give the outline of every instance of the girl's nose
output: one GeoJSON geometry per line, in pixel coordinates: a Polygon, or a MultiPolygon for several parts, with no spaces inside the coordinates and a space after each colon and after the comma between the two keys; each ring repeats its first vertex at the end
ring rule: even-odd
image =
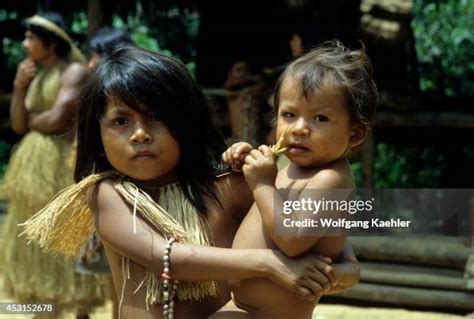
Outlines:
{"type": "Polygon", "coordinates": [[[140,127],[137,127],[131,137],[131,139],[132,143],[141,144],[147,144],[151,143],[153,139],[151,134],[150,134],[148,130],[142,126],[138,126],[140,127]]]}
{"type": "Polygon", "coordinates": [[[310,135],[310,130],[309,126],[307,122],[304,118],[299,118],[294,124],[292,127],[292,133],[298,136],[306,137],[310,135]]]}

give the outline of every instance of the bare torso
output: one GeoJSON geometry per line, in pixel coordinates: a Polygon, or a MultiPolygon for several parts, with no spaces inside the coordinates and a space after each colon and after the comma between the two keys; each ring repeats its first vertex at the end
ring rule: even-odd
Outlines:
{"type": "MultiPolygon", "coordinates": [[[[143,266],[131,260],[129,263],[130,279],[126,281],[124,286],[122,262],[122,255],[117,252],[104,240],[104,246],[110,266],[118,299],[121,304],[121,318],[163,318],[163,308],[159,305],[152,306],[148,311],[145,303],[146,289],[143,287],[135,291],[145,276],[146,270],[143,266]]],[[[235,214],[221,207],[213,201],[209,199],[207,219],[214,241],[216,247],[231,248],[232,241],[241,221],[242,214],[235,214]]],[[[199,301],[185,302],[180,302],[175,308],[175,318],[199,319],[206,318],[226,304],[230,299],[230,290],[227,282],[219,282],[219,288],[217,296],[199,301]]],[[[245,185],[242,176],[227,177],[219,178],[217,184],[224,184],[218,191],[218,196],[222,195],[231,190],[226,188],[233,183],[241,183],[245,185]]],[[[250,193],[243,197],[247,196],[242,207],[243,211],[247,211],[251,198],[250,193]]],[[[238,206],[236,209],[241,210],[238,206]]]]}
{"type": "MultiPolygon", "coordinates": [[[[249,279],[231,282],[231,286],[234,302],[238,307],[247,311],[251,317],[264,319],[268,318],[277,319],[290,318],[301,319],[311,318],[313,310],[318,301],[310,302],[301,299],[291,292],[267,279],[249,279]]],[[[236,234],[232,247],[235,248],[261,248],[278,249],[271,239],[266,233],[261,217],[256,204],[254,204],[240,226],[236,234]]],[[[298,200],[299,192],[306,187],[309,180],[314,174],[309,174],[306,176],[293,176],[290,178],[286,168],[279,172],[276,181],[276,186],[280,191],[286,200],[298,200]]],[[[344,238],[338,237],[322,237],[311,250],[316,253],[330,257],[336,260],[339,256],[344,244],[344,238]]]]}

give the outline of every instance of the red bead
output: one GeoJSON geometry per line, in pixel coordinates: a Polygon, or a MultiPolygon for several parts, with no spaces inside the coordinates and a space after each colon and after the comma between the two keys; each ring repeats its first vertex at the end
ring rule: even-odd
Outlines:
{"type": "Polygon", "coordinates": [[[162,279],[165,279],[172,280],[172,276],[166,273],[162,273],[161,276],[162,279]]]}
{"type": "Polygon", "coordinates": [[[176,242],[179,242],[180,238],[178,235],[173,235],[173,239],[174,238],[176,242]]]}

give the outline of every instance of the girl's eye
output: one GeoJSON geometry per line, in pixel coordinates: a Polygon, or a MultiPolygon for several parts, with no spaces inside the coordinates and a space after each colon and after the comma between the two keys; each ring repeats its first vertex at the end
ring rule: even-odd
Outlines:
{"type": "Polygon", "coordinates": [[[118,118],[114,118],[111,122],[114,126],[120,126],[128,124],[129,122],[128,118],[124,117],[116,117],[118,118]]]}
{"type": "Polygon", "coordinates": [[[318,122],[327,122],[328,120],[328,118],[326,116],[322,115],[315,115],[313,119],[318,122]]]}
{"type": "Polygon", "coordinates": [[[290,112],[283,112],[281,113],[282,117],[289,118],[293,118],[295,116],[294,113],[290,112]]]}

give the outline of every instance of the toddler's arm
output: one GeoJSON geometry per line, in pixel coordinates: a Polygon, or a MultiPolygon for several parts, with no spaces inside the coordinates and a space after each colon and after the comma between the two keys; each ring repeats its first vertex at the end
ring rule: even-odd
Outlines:
{"type": "Polygon", "coordinates": [[[241,170],[244,163],[245,158],[250,152],[254,148],[249,143],[245,142],[238,142],[229,147],[222,155],[222,160],[227,164],[234,170],[241,170]]]}
{"type": "MultiPolygon", "coordinates": [[[[268,146],[263,145],[257,150],[253,150],[245,159],[245,164],[243,168],[244,175],[249,187],[252,191],[266,231],[276,245],[289,257],[296,257],[306,252],[315,245],[324,234],[324,230],[317,234],[312,233],[308,234],[308,228],[291,227],[283,236],[276,231],[275,224],[283,225],[283,219],[288,217],[283,215],[284,205],[282,197],[275,186],[275,181],[277,174],[277,169],[274,154],[268,146]]],[[[331,198],[331,190],[344,187],[337,172],[328,170],[328,172],[323,173],[310,180],[304,189],[300,191],[299,199],[309,198],[318,201],[311,189],[326,190],[327,196],[321,192],[318,193],[319,198],[331,198]]],[[[321,213],[315,216],[309,211],[294,211],[291,216],[291,220],[304,220],[305,218],[316,219],[334,217],[331,212],[321,213]]]]}

